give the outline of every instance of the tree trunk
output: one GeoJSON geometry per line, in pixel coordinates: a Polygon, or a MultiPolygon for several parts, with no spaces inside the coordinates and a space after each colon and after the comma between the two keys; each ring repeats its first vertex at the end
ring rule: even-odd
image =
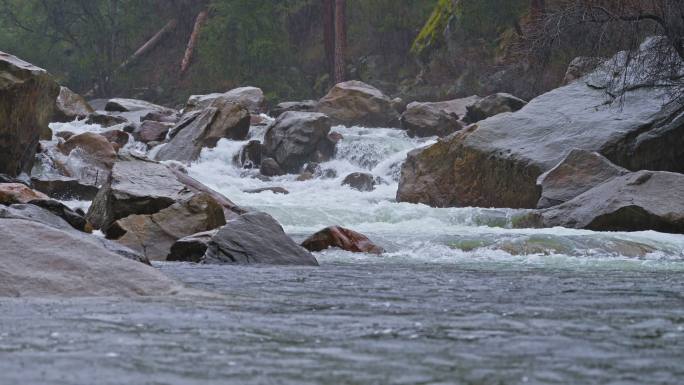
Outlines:
{"type": "Polygon", "coordinates": [[[194,27],[187,45],[183,59],[182,59],[180,72],[181,76],[185,74],[189,68],[197,42],[202,26],[205,22],[208,17],[208,13],[205,9],[198,14],[195,22],[194,27]]]}
{"type": "Polygon", "coordinates": [[[134,62],[157,46],[166,36],[170,32],[177,27],[177,19],[172,19],[159,31],[149,40],[144,44],[132,55],[124,62],[120,65],[119,69],[123,69],[129,65],[134,62]]]}
{"type": "Polygon", "coordinates": [[[346,0],[335,0],[335,77],[335,83],[339,83],[345,81],[346,75],[346,62],[345,58],[347,46],[346,15],[346,0]]]}
{"type": "Polygon", "coordinates": [[[532,18],[532,20],[540,20],[543,16],[545,12],[545,0],[531,0],[530,3],[530,14],[532,18]]]}
{"type": "Polygon", "coordinates": [[[334,0],[323,0],[323,6],[322,13],[324,33],[324,42],[326,61],[328,73],[334,78],[335,58],[335,13],[334,0]]]}

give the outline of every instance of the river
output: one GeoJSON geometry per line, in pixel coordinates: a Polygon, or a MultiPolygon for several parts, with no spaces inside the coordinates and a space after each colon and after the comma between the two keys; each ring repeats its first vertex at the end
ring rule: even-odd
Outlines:
{"type": "MultiPolygon", "coordinates": [[[[465,208],[440,209],[394,201],[401,162],[410,150],[432,143],[432,139],[411,139],[401,130],[335,127],[343,137],[335,159],[322,165],[335,171],[337,177],[299,182],[291,174],[265,182],[255,178],[256,171],[238,169],[232,162],[244,142],[221,141],[215,149],[205,150],[188,173],[242,205],[272,214],[297,241],[328,225],[341,225],[363,233],[388,251],[382,255],[351,254],[337,249],[315,254],[321,264],[319,268],[206,266],[181,263],[156,263],[157,268],[195,288],[218,295],[202,297],[49,300],[33,299],[0,300],[0,384],[561,384],[682,384],[684,372],[684,236],[652,232],[609,233],[564,229],[513,229],[511,223],[520,210],[465,208]],[[341,179],[353,171],[368,171],[383,181],[373,192],[360,192],[341,186],[341,179]],[[243,190],[277,186],[286,188],[290,195],[248,194],[243,190]]],[[[52,129],[93,129],[80,124],[67,124],[52,129]]],[[[263,137],[263,128],[253,127],[251,138],[263,137]]]]}

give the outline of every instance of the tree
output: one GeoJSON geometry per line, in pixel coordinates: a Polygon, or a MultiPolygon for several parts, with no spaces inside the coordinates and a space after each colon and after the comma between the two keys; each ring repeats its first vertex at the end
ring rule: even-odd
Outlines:
{"type": "Polygon", "coordinates": [[[347,40],[346,11],[346,0],[335,0],[335,67],[334,65],[335,70],[334,75],[335,83],[339,83],[344,81],[346,76],[346,62],[347,40]]]}

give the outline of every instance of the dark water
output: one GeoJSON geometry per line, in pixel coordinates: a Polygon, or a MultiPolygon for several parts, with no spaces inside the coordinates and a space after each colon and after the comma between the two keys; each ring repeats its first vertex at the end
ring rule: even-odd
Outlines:
{"type": "Polygon", "coordinates": [[[317,268],[208,267],[166,263],[161,269],[194,287],[224,294],[223,298],[207,298],[39,300],[0,300],[0,384],[449,384],[684,384],[684,273],[681,269],[569,268],[490,264],[351,263],[329,262],[317,268]]]}

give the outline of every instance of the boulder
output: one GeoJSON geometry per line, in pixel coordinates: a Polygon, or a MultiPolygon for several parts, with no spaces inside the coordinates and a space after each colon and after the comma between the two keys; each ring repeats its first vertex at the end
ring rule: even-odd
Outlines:
{"type": "Polygon", "coordinates": [[[129,120],[122,116],[105,113],[97,112],[90,114],[86,120],[86,124],[97,124],[103,127],[111,127],[123,124],[130,123],[129,120]]]}
{"type": "Polygon", "coordinates": [[[111,130],[100,133],[100,135],[107,139],[113,146],[118,153],[119,150],[127,145],[130,139],[130,135],[126,132],[121,130],[111,130]]]}
{"type": "Polygon", "coordinates": [[[40,199],[50,199],[44,194],[34,190],[21,183],[2,183],[0,186],[0,204],[5,205],[9,205],[19,203],[27,203],[33,200],[40,199]]]}
{"type": "Polygon", "coordinates": [[[116,98],[107,100],[104,110],[110,112],[139,112],[143,111],[146,114],[150,112],[155,112],[170,115],[176,112],[172,109],[145,101],[136,99],[116,98]]]}
{"type": "Polygon", "coordinates": [[[280,166],[276,160],[272,158],[266,158],[262,160],[260,168],[260,173],[264,176],[268,177],[284,175],[285,173],[280,166]]]}
{"type": "Polygon", "coordinates": [[[475,123],[496,115],[508,112],[514,112],[519,110],[525,106],[527,102],[512,95],[504,93],[498,93],[486,97],[472,104],[467,106],[467,112],[464,120],[469,123],[475,123]]]}
{"type": "Polygon", "coordinates": [[[152,111],[140,117],[140,122],[149,121],[154,121],[162,123],[170,123],[175,124],[178,122],[179,118],[178,114],[175,111],[171,110],[169,111],[152,111]]]}
{"type": "Polygon", "coordinates": [[[374,191],[376,183],[373,175],[366,173],[356,172],[350,174],[343,180],[342,185],[346,185],[350,187],[359,191],[366,192],[374,191]]]}
{"type": "Polygon", "coordinates": [[[174,138],[179,132],[192,123],[202,114],[203,110],[196,110],[198,111],[193,111],[183,114],[179,119],[175,126],[169,130],[168,137],[170,139],[174,138]]]}
{"type": "Polygon", "coordinates": [[[199,263],[202,259],[206,252],[209,244],[212,238],[219,230],[212,230],[191,235],[177,240],[172,246],[169,254],[166,259],[168,261],[175,261],[199,263]]]}
{"type": "Polygon", "coordinates": [[[174,136],[156,155],[156,160],[174,160],[184,162],[191,162],[198,158],[204,147],[214,148],[220,139],[244,140],[249,132],[250,122],[250,114],[246,108],[219,96],[199,116],[180,130],[174,129],[174,136]]]}
{"type": "Polygon", "coordinates": [[[113,165],[117,159],[117,152],[111,142],[103,136],[92,132],[86,132],[71,137],[65,142],[57,145],[58,150],[68,158],[64,161],[64,166],[69,176],[78,178],[82,183],[97,185],[103,183],[107,178],[113,165]]]}
{"type": "Polygon", "coordinates": [[[643,62],[655,54],[650,40],[628,58],[626,53],[620,53],[583,79],[539,96],[517,112],[500,114],[477,123],[429,147],[411,152],[403,166],[397,201],[423,203],[439,207],[462,206],[528,208],[535,208],[541,197],[541,191],[537,186],[538,177],[553,168],[574,149],[600,153],[615,164],[632,171],[646,169],[660,171],[684,172],[684,108],[664,87],[652,87],[652,80],[642,78],[647,71],[628,71],[627,77],[621,70],[629,59],[633,63],[643,62]]]}
{"type": "Polygon", "coordinates": [[[408,105],[406,111],[402,114],[401,119],[402,128],[406,130],[410,136],[426,137],[435,136],[444,137],[462,129],[464,124],[460,121],[459,115],[450,113],[440,107],[440,103],[425,103],[413,102],[408,105]]]}
{"type": "Polygon", "coordinates": [[[242,87],[231,90],[225,93],[216,93],[205,95],[194,95],[190,97],[185,107],[184,112],[187,112],[204,109],[210,106],[215,100],[220,98],[240,105],[247,109],[252,113],[257,114],[262,111],[264,100],[264,95],[262,90],[257,87],[242,87]]]}
{"type": "Polygon", "coordinates": [[[286,173],[297,173],[308,162],[321,162],[331,159],[334,154],[335,145],[328,137],[331,127],[330,120],[325,114],[306,112],[291,112],[283,113],[266,132],[264,146],[264,152],[275,160],[286,173]]]}
{"type": "Polygon", "coordinates": [[[208,248],[201,262],[208,264],[258,264],[281,265],[305,265],[318,266],[317,262],[313,255],[290,239],[277,221],[267,214],[259,212],[250,212],[231,220],[214,235],[209,243],[208,248]]]}
{"type": "Polygon", "coordinates": [[[53,116],[51,120],[57,122],[70,122],[79,119],[83,119],[95,111],[94,110],[83,97],[66,87],[62,86],[56,100],[54,112],[53,116]]]}
{"type": "Polygon", "coordinates": [[[101,229],[105,234],[109,234],[110,228],[114,222],[132,215],[149,215],[157,213],[179,202],[187,201],[197,194],[204,193],[212,197],[224,210],[224,216],[229,217],[241,214],[242,210],[220,194],[208,188],[185,174],[159,163],[134,160],[118,161],[114,166],[110,176],[94,199],[87,216],[88,221],[97,229],[101,229]]]}
{"type": "Polygon", "coordinates": [[[289,191],[284,188],[280,187],[267,187],[265,188],[253,189],[249,190],[245,190],[244,192],[252,194],[258,194],[264,192],[271,192],[275,194],[279,194],[288,195],[289,191]]]}
{"type": "Polygon", "coordinates": [[[59,217],[65,221],[75,229],[84,232],[88,233],[92,232],[92,227],[86,220],[84,216],[71,209],[59,201],[47,199],[37,199],[29,201],[28,203],[46,210],[59,217]]]}
{"type": "Polygon", "coordinates": [[[166,138],[167,134],[170,129],[174,127],[174,123],[166,123],[155,121],[147,120],[142,122],[140,126],[133,132],[133,136],[135,140],[145,143],[154,142],[152,141],[163,142],[166,138]]]}
{"type": "Polygon", "coordinates": [[[78,179],[69,177],[52,175],[48,176],[36,176],[31,178],[32,183],[35,190],[39,191],[54,199],[63,200],[85,200],[89,201],[94,199],[99,189],[97,186],[90,184],[84,184],[78,179]]]}
{"type": "Polygon", "coordinates": [[[260,166],[262,158],[262,149],[263,147],[260,141],[256,140],[250,140],[241,150],[239,156],[239,163],[242,167],[247,169],[256,168],[260,166]]]}
{"type": "Polygon", "coordinates": [[[301,245],[308,250],[312,252],[318,252],[333,247],[339,248],[343,250],[358,253],[382,254],[385,251],[380,247],[374,244],[365,236],[355,231],[337,226],[332,226],[324,229],[314,234],[305,240],[301,245]]]}
{"type": "Polygon", "coordinates": [[[372,127],[399,127],[399,114],[393,106],[392,100],[376,88],[359,81],[347,81],[336,85],[319,101],[318,111],[329,116],[334,124],[349,125],[358,125],[372,127]]]}
{"type": "Polygon", "coordinates": [[[542,192],[537,208],[546,208],[566,202],[592,188],[617,176],[626,174],[630,171],[613,164],[607,159],[598,153],[575,149],[570,152],[557,166],[540,176],[537,183],[541,188],[542,192]]]}
{"type": "Polygon", "coordinates": [[[17,183],[26,185],[28,187],[32,187],[32,183],[30,178],[29,178],[27,174],[23,173],[18,176],[14,177],[11,177],[5,174],[0,174],[0,184],[5,183],[17,183]]]}
{"type": "Polygon", "coordinates": [[[0,219],[0,232],[3,236],[3,246],[0,250],[0,258],[3,262],[0,266],[0,297],[58,297],[139,296],[143,295],[154,296],[175,294],[182,290],[182,286],[171,280],[152,267],[126,259],[107,249],[97,237],[79,232],[62,230],[37,222],[21,219],[0,219]]]}
{"type": "MultiPolygon", "coordinates": [[[[6,207],[0,206],[0,221],[3,219],[17,219],[35,222],[63,231],[75,233],[79,236],[83,237],[86,233],[76,229],[69,223],[62,218],[45,209],[33,204],[17,204],[6,207]]],[[[117,243],[98,236],[88,238],[99,244],[107,250],[125,258],[138,262],[149,264],[148,260],[140,254],[117,243]]]]}
{"type": "Polygon", "coordinates": [[[564,78],[564,84],[568,84],[581,78],[595,70],[605,59],[597,57],[578,57],[573,59],[569,65],[564,78]]]}
{"type": "Polygon", "coordinates": [[[276,107],[271,110],[270,115],[275,118],[279,117],[281,115],[286,112],[290,111],[311,112],[315,112],[318,104],[318,102],[311,100],[305,100],[303,101],[287,102],[283,102],[276,105],[276,107]]]}
{"type": "Polygon", "coordinates": [[[559,226],[600,231],[632,231],[653,230],[663,232],[684,234],[684,175],[676,173],[657,171],[639,171],[614,178],[587,191],[564,204],[542,211],[541,220],[543,225],[549,227],[559,226]]]}
{"type": "Polygon", "coordinates": [[[30,172],[40,138],[51,139],[52,133],[48,126],[54,110],[55,101],[59,93],[59,87],[47,72],[4,52],[0,52],[0,173],[15,177],[23,172],[30,172]]]}
{"type": "Polygon", "coordinates": [[[174,243],[179,239],[200,232],[215,229],[222,226],[226,223],[222,206],[207,194],[200,193],[174,204],[151,215],[132,215],[114,222],[107,232],[107,237],[116,241],[140,253],[151,260],[166,260],[174,243]]]}

